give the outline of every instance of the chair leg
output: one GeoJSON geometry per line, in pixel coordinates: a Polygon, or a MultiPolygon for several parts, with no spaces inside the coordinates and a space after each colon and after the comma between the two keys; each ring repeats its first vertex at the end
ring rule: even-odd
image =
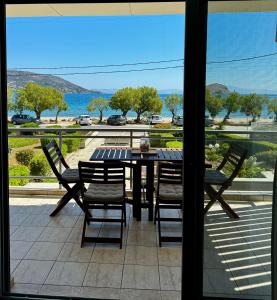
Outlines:
{"type": "Polygon", "coordinates": [[[81,245],[81,249],[83,246],[85,237],[86,225],[88,221],[88,212],[87,214],[88,210],[88,207],[84,204],[85,213],[84,220],[82,235],[81,245]]]}
{"type": "Polygon", "coordinates": [[[127,224],[126,209],[126,203],[125,200],[123,206],[124,206],[123,210],[124,208],[124,224],[125,228],[127,224]]]}
{"type": "Polygon", "coordinates": [[[123,231],[124,215],[124,205],[125,203],[122,204],[121,219],[121,226],[120,231],[121,229],[120,234],[120,249],[122,249],[122,245],[123,231]]]}
{"type": "Polygon", "coordinates": [[[156,224],[157,215],[158,211],[158,206],[156,203],[155,207],[154,220],[154,224],[156,224]]]}
{"type": "Polygon", "coordinates": [[[159,240],[159,247],[163,246],[161,244],[161,222],[160,218],[161,220],[160,213],[160,207],[159,202],[156,204],[158,208],[158,226],[159,240]]]}

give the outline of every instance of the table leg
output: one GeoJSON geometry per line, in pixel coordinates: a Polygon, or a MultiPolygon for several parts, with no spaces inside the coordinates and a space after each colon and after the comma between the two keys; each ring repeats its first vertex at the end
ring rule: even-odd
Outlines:
{"type": "Polygon", "coordinates": [[[137,162],[133,169],[133,217],[136,217],[140,222],[141,218],[141,164],[138,162],[137,162]]]}
{"type": "Polygon", "coordinates": [[[153,221],[153,209],[154,203],[153,205],[154,199],[153,200],[154,186],[154,161],[148,161],[146,167],[147,165],[147,175],[146,173],[147,181],[147,185],[146,194],[149,207],[148,208],[148,217],[149,221],[153,221]]]}

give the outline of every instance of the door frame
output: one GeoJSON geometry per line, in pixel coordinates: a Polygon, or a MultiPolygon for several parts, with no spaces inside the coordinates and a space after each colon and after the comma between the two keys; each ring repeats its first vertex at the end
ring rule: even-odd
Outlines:
{"type": "MultiPolygon", "coordinates": [[[[184,82],[184,113],[183,117],[184,123],[183,130],[185,145],[184,150],[184,196],[183,225],[183,237],[182,286],[182,299],[186,299],[188,295],[192,295],[192,299],[219,299],[219,298],[203,297],[203,250],[204,224],[203,220],[204,190],[204,132],[205,100],[206,65],[207,31],[208,0],[192,0],[180,1],[176,0],[173,2],[186,2],[186,25],[184,57],[185,59],[184,82]]],[[[1,37],[0,50],[0,86],[1,90],[0,121],[0,175],[1,179],[0,188],[0,232],[0,299],[23,299],[15,294],[8,294],[9,286],[9,203],[8,180],[8,153],[7,114],[7,81],[6,27],[5,4],[36,4],[59,3],[76,3],[76,1],[36,1],[28,0],[22,1],[2,0],[0,6],[1,37]]],[[[30,298],[53,299],[69,299],[69,297],[61,297],[39,296],[30,295],[30,298]]],[[[131,1],[103,1],[100,3],[122,3],[131,1]]],[[[82,3],[99,3],[99,1],[92,1],[82,0],[82,3]]],[[[139,3],[148,1],[135,1],[139,3]]],[[[220,299],[232,299],[220,297],[220,299]]]]}

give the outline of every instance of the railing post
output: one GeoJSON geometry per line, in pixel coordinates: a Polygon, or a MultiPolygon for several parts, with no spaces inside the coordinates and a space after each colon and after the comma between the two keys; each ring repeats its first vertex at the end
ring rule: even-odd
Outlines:
{"type": "MultiPolygon", "coordinates": [[[[130,169],[130,187],[132,190],[133,182],[133,176],[132,169],[130,169]]],[[[130,146],[132,149],[133,145],[133,130],[130,130],[130,146]]],[[[132,163],[131,161],[130,163],[132,163]]]]}
{"type": "MultiPolygon", "coordinates": [[[[59,130],[59,146],[61,153],[62,151],[62,132],[63,131],[59,130]]],[[[59,171],[61,175],[62,172],[62,165],[60,161],[59,163],[59,171]]],[[[59,189],[62,189],[62,185],[60,183],[59,185],[59,189]]]]}

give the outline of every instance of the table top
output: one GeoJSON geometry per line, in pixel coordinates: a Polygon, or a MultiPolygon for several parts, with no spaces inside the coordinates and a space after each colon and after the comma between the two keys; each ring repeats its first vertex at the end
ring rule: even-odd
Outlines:
{"type": "Polygon", "coordinates": [[[156,154],[137,154],[132,153],[132,149],[125,147],[99,147],[101,148],[96,148],[92,155],[90,159],[92,161],[114,160],[129,161],[183,161],[183,154],[181,149],[172,149],[168,148],[162,149],[156,149],[156,154]]]}

